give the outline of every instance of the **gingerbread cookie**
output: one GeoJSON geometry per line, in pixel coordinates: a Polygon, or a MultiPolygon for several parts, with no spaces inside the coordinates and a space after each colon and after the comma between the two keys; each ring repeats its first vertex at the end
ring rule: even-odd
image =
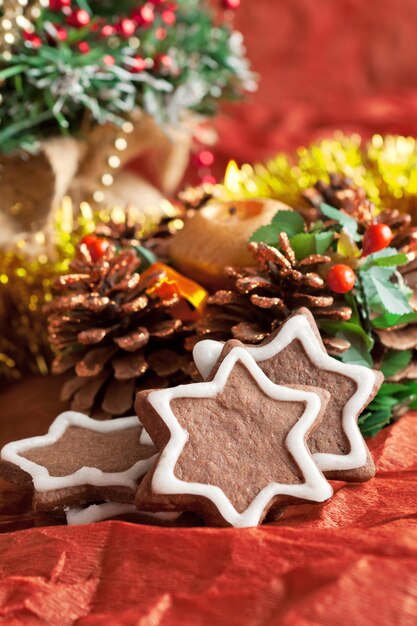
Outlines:
{"type": "Polygon", "coordinates": [[[65,508],[66,519],[68,525],[81,525],[93,523],[110,519],[124,519],[128,521],[149,522],[156,523],[162,525],[176,522],[182,514],[181,512],[139,512],[134,504],[111,502],[105,502],[97,504],[93,504],[86,507],[65,508]]]}
{"type": "MultiPolygon", "coordinates": [[[[322,342],[315,320],[309,311],[303,308],[285,321],[282,326],[259,346],[244,346],[266,374],[273,382],[283,385],[306,385],[327,390],[331,396],[322,423],[308,440],[308,445],[318,466],[328,478],[349,481],[365,481],[374,476],[375,468],[371,457],[357,424],[358,417],[362,411],[374,397],[383,381],[383,373],[361,366],[342,363],[328,355],[322,342]]],[[[219,359],[223,349],[223,343],[206,339],[196,344],[193,355],[197,366],[203,378],[207,378],[219,359]]],[[[228,342],[223,356],[236,344],[228,342]]]]}
{"type": "Polygon", "coordinates": [[[25,439],[7,444],[0,452],[0,474],[9,481],[21,484],[34,484],[33,508],[37,511],[60,510],[66,506],[78,506],[88,503],[106,500],[129,503],[133,502],[138,483],[156,459],[156,450],[145,433],[136,416],[106,421],[97,421],[82,414],[69,411],[58,416],[52,424],[47,435],[25,439]]]}
{"type": "Polygon", "coordinates": [[[139,487],[136,502],[139,510],[188,510],[202,515],[209,524],[242,527],[255,526],[261,522],[269,510],[288,500],[301,499],[322,502],[331,496],[332,489],[314,463],[305,441],[319,423],[330,395],[326,391],[318,390],[316,394],[305,388],[289,388],[274,384],[262,371],[244,348],[235,348],[222,361],[212,381],[179,386],[175,388],[141,392],[137,395],[136,408],[141,420],[161,453],[155,466],[139,487]]]}

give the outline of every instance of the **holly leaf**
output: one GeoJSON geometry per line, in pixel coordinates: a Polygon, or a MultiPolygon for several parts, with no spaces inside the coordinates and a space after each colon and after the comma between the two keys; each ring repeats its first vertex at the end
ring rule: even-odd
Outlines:
{"type": "Polygon", "coordinates": [[[387,313],[385,313],[371,320],[372,326],[377,329],[384,329],[403,324],[408,324],[412,322],[417,321],[417,312],[413,312],[409,313],[403,314],[402,315],[387,313]]]}
{"type": "Polygon", "coordinates": [[[348,340],[351,345],[349,349],[340,355],[341,361],[345,363],[364,366],[369,368],[373,368],[373,361],[367,344],[363,337],[359,336],[358,334],[347,330],[337,332],[335,336],[348,340]]]}
{"type": "Polygon", "coordinates": [[[373,348],[374,344],[373,338],[369,335],[366,332],[359,324],[354,322],[351,320],[347,322],[337,321],[324,320],[319,322],[319,327],[329,334],[334,336],[340,333],[348,333],[357,335],[365,344],[369,351],[373,348]]]}
{"type": "Polygon", "coordinates": [[[334,234],[331,232],[324,232],[322,233],[300,233],[293,236],[290,240],[291,245],[298,260],[301,260],[312,254],[324,254],[329,248],[333,242],[334,234]]]}
{"type": "Polygon", "coordinates": [[[278,247],[278,233],[275,227],[271,223],[270,225],[262,226],[255,231],[251,236],[249,240],[251,242],[261,242],[273,246],[278,247]]]}
{"type": "Polygon", "coordinates": [[[372,437],[376,435],[382,428],[390,423],[392,418],[392,411],[390,408],[388,408],[375,411],[368,411],[361,415],[358,420],[358,423],[363,436],[368,437],[372,437]]]}
{"type": "Polygon", "coordinates": [[[384,355],[380,368],[382,372],[386,377],[390,377],[396,374],[405,368],[411,361],[413,352],[411,349],[407,350],[394,350],[392,349],[387,351],[384,355]]]}
{"type": "Polygon", "coordinates": [[[358,223],[355,219],[341,211],[324,203],[320,203],[320,212],[327,217],[332,220],[336,221],[351,237],[355,241],[360,241],[361,237],[358,233],[358,223]]]}
{"type": "Polygon", "coordinates": [[[299,233],[303,232],[305,225],[303,218],[298,212],[294,211],[283,210],[276,213],[269,225],[262,226],[255,231],[251,236],[249,241],[258,242],[262,242],[274,246],[278,246],[278,236],[280,232],[285,232],[288,236],[290,238],[299,233]]]}
{"type": "Polygon", "coordinates": [[[404,411],[417,408],[417,381],[406,381],[402,383],[383,383],[374,399],[368,406],[365,412],[359,417],[358,422],[362,433],[366,436],[373,436],[379,432],[382,428],[390,423],[398,410],[404,411]]]}
{"type": "Polygon", "coordinates": [[[296,211],[280,210],[275,215],[272,220],[272,225],[276,227],[278,233],[284,231],[290,238],[293,236],[304,231],[305,223],[303,218],[300,213],[296,211]]]}
{"type": "Polygon", "coordinates": [[[396,249],[391,247],[389,247],[384,249],[368,255],[365,260],[361,268],[362,271],[368,270],[371,266],[385,267],[389,267],[394,268],[406,264],[408,261],[406,253],[398,253],[396,249]]]}
{"type": "Polygon", "coordinates": [[[412,309],[408,301],[408,293],[405,292],[401,284],[390,282],[394,272],[392,267],[381,267],[373,266],[365,271],[359,270],[361,283],[368,307],[373,311],[382,314],[387,312],[392,314],[401,315],[411,313],[412,309]]]}

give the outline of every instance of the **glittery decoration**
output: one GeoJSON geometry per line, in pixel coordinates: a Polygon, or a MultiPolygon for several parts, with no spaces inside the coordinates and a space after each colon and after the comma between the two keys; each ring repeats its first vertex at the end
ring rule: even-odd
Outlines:
{"type": "Polygon", "coordinates": [[[253,165],[245,164],[239,169],[232,161],[226,173],[224,185],[215,185],[214,195],[228,199],[258,197],[268,197],[280,200],[292,206],[306,205],[302,195],[304,191],[314,186],[317,181],[323,179],[328,180],[330,172],[340,173],[351,178],[354,185],[364,188],[368,197],[380,211],[384,208],[395,209],[412,215],[413,221],[417,222],[417,140],[411,137],[374,135],[370,141],[366,141],[356,134],[349,136],[337,132],[333,137],[316,142],[307,147],[301,147],[292,155],[281,153],[266,163],[253,165]]]}
{"type": "MultiPolygon", "coordinates": [[[[81,275],[64,276],[75,253],[76,245],[84,235],[94,231],[97,225],[104,232],[107,228],[114,238],[117,230],[124,236],[127,226],[132,237],[152,232],[157,218],[132,209],[127,213],[118,207],[107,207],[97,212],[86,201],[75,207],[67,196],[57,211],[52,225],[45,231],[39,231],[19,241],[7,250],[0,250],[0,383],[9,380],[15,380],[30,372],[46,374],[49,370],[52,357],[47,338],[47,326],[43,307],[52,300],[52,286],[58,278],[61,285],[70,284],[74,285],[85,277],[81,275]]],[[[164,220],[165,228],[175,230],[171,223],[176,220],[177,212],[166,202],[160,209],[169,216],[164,220]]],[[[96,313],[107,304],[96,300],[91,303],[96,313]]],[[[128,304],[139,309],[147,305],[141,297],[137,301],[128,304]]],[[[94,334],[82,336],[84,342],[93,343],[94,334]]],[[[75,294],[71,306],[76,308],[77,302],[75,294]]]]}

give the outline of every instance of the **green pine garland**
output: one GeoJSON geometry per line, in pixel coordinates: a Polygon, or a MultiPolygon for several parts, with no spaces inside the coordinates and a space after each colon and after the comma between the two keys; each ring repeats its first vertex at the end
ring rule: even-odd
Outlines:
{"type": "Polygon", "coordinates": [[[214,114],[220,99],[238,99],[244,92],[255,88],[255,82],[245,57],[240,33],[234,32],[227,23],[217,24],[213,11],[204,0],[181,0],[176,3],[166,3],[174,14],[175,24],[166,24],[158,4],[154,8],[155,14],[151,24],[138,26],[131,37],[117,30],[124,18],[131,19],[135,12],[146,4],[143,0],[73,0],[72,8],[87,11],[90,16],[89,25],[81,27],[72,25],[66,12],[42,8],[39,17],[26,33],[21,33],[13,47],[0,57],[0,152],[7,153],[20,148],[34,150],[45,137],[58,134],[76,135],[93,124],[113,123],[120,124],[138,107],[148,113],[159,123],[177,123],[186,109],[207,115],[214,114]],[[109,36],[101,36],[103,24],[115,27],[117,31],[109,36]],[[143,69],[137,69],[137,57],[146,64],[143,69]],[[160,58],[170,61],[168,65],[159,62],[160,58]],[[57,34],[64,31],[65,41],[57,34]],[[115,61],[110,65],[109,56],[115,61]]]}

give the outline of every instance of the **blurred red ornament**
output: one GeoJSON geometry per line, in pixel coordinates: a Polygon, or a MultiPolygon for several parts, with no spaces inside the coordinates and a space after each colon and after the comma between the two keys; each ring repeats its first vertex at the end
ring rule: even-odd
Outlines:
{"type": "Polygon", "coordinates": [[[161,12],[161,17],[165,24],[170,25],[174,25],[176,21],[176,17],[175,14],[172,10],[165,10],[161,12]]]}
{"type": "Polygon", "coordinates": [[[128,18],[123,18],[116,26],[116,31],[120,33],[122,36],[126,37],[130,37],[135,33],[137,26],[135,22],[132,19],[128,18]]]}
{"type": "Polygon", "coordinates": [[[215,159],[214,154],[209,150],[205,149],[198,152],[195,156],[198,165],[205,167],[211,167],[213,164],[215,159]]]}
{"type": "Polygon", "coordinates": [[[104,55],[103,58],[103,63],[110,66],[113,65],[115,65],[115,60],[113,56],[111,55],[104,55]]]}
{"type": "Polygon", "coordinates": [[[86,42],[81,42],[78,44],[78,48],[81,53],[85,54],[89,52],[90,51],[90,47],[88,43],[86,42]]]}
{"type": "Polygon", "coordinates": [[[87,249],[93,262],[97,262],[102,257],[109,246],[109,243],[107,239],[91,234],[83,237],[80,244],[86,246],[87,249]]]}
{"type": "Polygon", "coordinates": [[[154,8],[150,4],[146,4],[141,7],[134,12],[133,17],[137,24],[141,26],[150,26],[154,21],[155,16],[154,12],[154,8]]]}
{"type": "Polygon", "coordinates": [[[166,29],[162,27],[160,27],[156,29],[155,34],[156,39],[157,39],[160,41],[164,40],[166,37],[166,33],[167,35],[166,29]]]}
{"type": "Polygon", "coordinates": [[[371,224],[366,231],[363,238],[362,249],[363,256],[376,252],[385,248],[389,245],[393,237],[392,229],[386,224],[380,223],[378,224],[371,224]]]}
{"type": "Polygon", "coordinates": [[[67,21],[69,25],[79,28],[87,26],[90,22],[90,15],[87,10],[81,9],[74,10],[68,17],[67,21]]]}
{"type": "Polygon", "coordinates": [[[112,25],[108,24],[106,26],[105,24],[101,30],[101,35],[104,37],[109,37],[115,34],[116,30],[112,25]]]}
{"type": "Polygon", "coordinates": [[[217,181],[215,177],[211,175],[206,175],[201,178],[201,183],[204,184],[213,184],[213,185],[217,183],[217,181]]]}
{"type": "Polygon", "coordinates": [[[158,54],[154,59],[154,66],[157,71],[168,71],[172,68],[173,62],[173,58],[166,54],[158,54]]]}
{"type": "Polygon", "coordinates": [[[234,10],[238,9],[240,5],[240,0],[223,0],[223,6],[225,9],[234,10]]]}
{"type": "Polygon", "coordinates": [[[129,64],[129,71],[133,73],[139,73],[145,70],[147,65],[145,59],[139,56],[137,56],[133,58],[129,64]]]}
{"type": "Polygon", "coordinates": [[[25,41],[29,43],[35,48],[37,48],[41,46],[42,42],[41,38],[37,35],[31,32],[27,31],[23,31],[23,37],[25,41]]]}
{"type": "Polygon", "coordinates": [[[56,35],[56,39],[63,42],[67,40],[68,36],[68,33],[66,29],[62,26],[58,24],[53,24],[54,27],[56,35]]]}
{"type": "Polygon", "coordinates": [[[71,0],[49,0],[49,6],[50,10],[55,11],[61,11],[63,8],[68,7],[71,5],[71,0]]]}
{"type": "Polygon", "coordinates": [[[337,264],[331,267],[327,275],[327,283],[329,287],[333,292],[342,294],[350,292],[353,288],[356,281],[356,277],[354,271],[348,266],[344,264],[337,264]]]}

